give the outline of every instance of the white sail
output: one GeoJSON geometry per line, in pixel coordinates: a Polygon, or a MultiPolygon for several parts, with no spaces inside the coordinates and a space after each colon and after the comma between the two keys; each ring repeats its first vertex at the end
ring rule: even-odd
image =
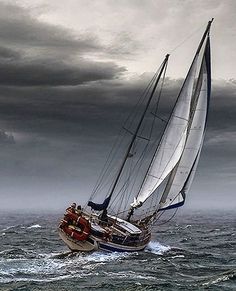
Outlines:
{"type": "Polygon", "coordinates": [[[160,144],[155,154],[146,176],[142,187],[137,197],[131,207],[137,207],[141,205],[157,188],[170,173],[178,162],[183,152],[186,140],[188,124],[189,120],[191,100],[193,92],[193,87],[195,78],[198,59],[198,53],[195,57],[178,98],[175,106],[164,133],[160,142],[160,144]]]}
{"type": "Polygon", "coordinates": [[[185,195],[189,188],[194,176],[199,158],[201,149],[203,143],[204,133],[207,115],[208,101],[208,90],[209,86],[208,82],[209,78],[207,73],[207,69],[206,58],[204,57],[200,72],[198,81],[198,85],[196,89],[195,100],[193,100],[192,109],[192,114],[186,144],[183,153],[179,162],[174,170],[171,174],[167,184],[164,192],[160,201],[160,210],[172,206],[176,205],[180,205],[185,199],[185,195]]]}

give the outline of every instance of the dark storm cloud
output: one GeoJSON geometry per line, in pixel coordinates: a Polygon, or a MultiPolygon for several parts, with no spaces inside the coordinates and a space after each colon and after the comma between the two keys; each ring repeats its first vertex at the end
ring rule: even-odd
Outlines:
{"type": "MultiPolygon", "coordinates": [[[[1,87],[0,99],[1,103],[0,112],[2,119],[19,120],[36,120],[66,123],[71,123],[78,127],[83,122],[101,122],[112,119],[114,123],[119,123],[133,108],[147,83],[147,76],[142,75],[140,78],[130,81],[120,80],[102,81],[90,83],[89,86],[47,87],[9,87],[5,86],[1,87]],[[120,120],[117,119],[120,115],[120,120]]],[[[235,85],[227,81],[222,80],[220,81],[213,81],[213,87],[209,118],[209,123],[210,131],[213,135],[217,132],[224,134],[227,132],[234,131],[236,126],[236,110],[235,85]]],[[[168,113],[174,101],[183,81],[182,79],[177,80],[167,79],[166,85],[161,102],[161,109],[164,113],[168,113]]],[[[20,127],[20,124],[15,125],[20,127]]],[[[51,130],[49,125],[48,130],[51,130]]]]}
{"type": "MultiPolygon", "coordinates": [[[[77,193],[77,188],[80,184],[79,192],[88,195],[94,185],[108,153],[125,119],[132,109],[141,93],[146,82],[135,79],[130,82],[112,81],[96,82],[90,83],[89,86],[63,87],[1,87],[0,102],[0,118],[3,128],[14,136],[15,142],[6,146],[2,146],[0,154],[0,170],[2,174],[1,182],[8,190],[11,183],[10,177],[14,180],[20,193],[24,188],[24,183],[30,188],[44,189],[57,189],[57,193],[53,192],[56,197],[62,195],[62,189],[71,193],[77,193]]],[[[232,134],[235,129],[236,117],[235,107],[228,105],[234,101],[234,83],[223,81],[213,82],[213,89],[207,133],[200,163],[201,169],[198,175],[200,189],[204,185],[210,189],[210,185],[205,178],[212,179],[219,177],[218,181],[222,181],[222,170],[230,184],[230,175],[236,171],[232,158],[236,143],[236,136],[232,139],[232,134]],[[216,116],[218,126],[214,125],[216,116]]],[[[161,108],[166,112],[170,112],[170,108],[183,80],[168,80],[161,108]]]]}
{"type": "Polygon", "coordinates": [[[81,60],[77,66],[64,63],[61,61],[40,59],[32,61],[25,59],[18,62],[14,61],[10,62],[0,62],[0,85],[15,86],[63,86],[67,85],[72,86],[82,84],[87,82],[107,79],[107,80],[115,78],[121,73],[125,71],[125,68],[119,67],[113,63],[108,63],[96,62],[81,60]]]}
{"type": "Polygon", "coordinates": [[[235,86],[232,81],[224,80],[214,80],[212,86],[212,91],[211,108],[209,124],[214,132],[219,130],[222,134],[232,131],[230,132],[236,131],[236,95],[235,86]]]}
{"type": "Polygon", "coordinates": [[[0,46],[0,60],[1,62],[1,58],[3,60],[12,60],[10,59],[17,60],[20,56],[20,54],[16,51],[12,49],[5,47],[0,46]]]}
{"type": "Polygon", "coordinates": [[[2,46],[0,48],[0,85],[15,86],[63,86],[67,85],[72,86],[86,83],[92,81],[117,78],[126,69],[119,66],[112,62],[105,62],[89,60],[83,55],[90,51],[102,51],[103,49],[95,39],[88,36],[81,36],[81,39],[76,38],[68,31],[59,27],[40,22],[31,16],[28,10],[20,7],[8,5],[0,3],[0,38],[2,46]]]}

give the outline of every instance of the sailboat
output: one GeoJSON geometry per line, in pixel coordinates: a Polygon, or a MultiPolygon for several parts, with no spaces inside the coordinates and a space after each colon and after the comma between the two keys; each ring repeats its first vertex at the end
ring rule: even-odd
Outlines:
{"type": "MultiPolygon", "coordinates": [[[[86,205],[82,206],[74,203],[66,209],[64,216],[59,225],[58,229],[60,237],[72,251],[93,251],[97,250],[135,252],[143,250],[150,241],[153,227],[164,213],[172,213],[184,204],[194,176],[199,159],[205,133],[211,88],[210,41],[210,29],[213,19],[208,23],[201,39],[186,77],[170,114],[167,120],[159,116],[156,110],[150,113],[155,108],[153,104],[159,103],[163,88],[168,61],[170,54],[166,55],[144,94],[141,106],[142,112],[139,111],[129,124],[129,128],[124,127],[126,148],[122,155],[108,161],[102,173],[99,181],[86,205]],[[165,124],[158,139],[154,134],[161,131],[155,130],[154,124],[158,119],[165,124]],[[141,141],[141,154],[138,155],[138,145],[141,141]],[[147,126],[152,127],[147,135],[147,126]],[[152,140],[152,133],[155,137],[152,140]]],[[[119,143],[117,148],[121,148],[119,143]]]]}

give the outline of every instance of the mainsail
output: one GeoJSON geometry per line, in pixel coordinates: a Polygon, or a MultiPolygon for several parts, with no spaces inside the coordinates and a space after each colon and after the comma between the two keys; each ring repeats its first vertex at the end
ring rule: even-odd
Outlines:
{"type": "Polygon", "coordinates": [[[208,101],[206,96],[210,96],[210,67],[209,63],[210,57],[210,51],[209,36],[205,39],[206,33],[200,44],[191,66],[177,100],[171,116],[165,130],[159,145],[148,170],[141,188],[133,203],[131,204],[132,208],[136,208],[142,205],[155,191],[162,183],[165,179],[169,178],[160,202],[160,208],[166,208],[170,204],[183,204],[184,199],[184,195],[179,195],[195,164],[197,155],[200,154],[200,146],[202,143],[205,124],[208,101]],[[196,76],[197,67],[200,55],[202,55],[201,67],[196,87],[194,90],[194,83],[196,76]],[[201,49],[205,40],[205,45],[204,53],[201,54],[201,49]],[[169,197],[168,202],[166,197],[169,197]]]}
{"type": "Polygon", "coordinates": [[[190,108],[192,97],[197,66],[198,60],[198,54],[197,54],[188,73],[185,81],[176,103],[173,111],[154,157],[150,166],[144,182],[138,195],[132,205],[135,208],[142,204],[158,187],[163,181],[171,172],[178,162],[183,152],[186,139],[187,135],[187,131],[190,113],[190,108]]]}
{"type": "Polygon", "coordinates": [[[160,208],[159,210],[181,206],[184,202],[186,193],[189,188],[192,181],[199,158],[203,142],[204,135],[207,116],[208,106],[210,94],[210,81],[211,77],[210,66],[210,42],[208,36],[206,43],[202,63],[197,82],[197,84],[191,107],[191,113],[186,144],[180,160],[176,167],[172,172],[169,178],[163,194],[160,201],[160,208]]]}

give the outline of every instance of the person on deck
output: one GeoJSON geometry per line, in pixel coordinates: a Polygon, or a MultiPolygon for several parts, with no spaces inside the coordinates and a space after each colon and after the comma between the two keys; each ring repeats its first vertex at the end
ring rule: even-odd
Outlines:
{"type": "Polygon", "coordinates": [[[76,207],[76,203],[72,203],[71,206],[66,209],[66,212],[70,212],[75,213],[76,207]]]}

